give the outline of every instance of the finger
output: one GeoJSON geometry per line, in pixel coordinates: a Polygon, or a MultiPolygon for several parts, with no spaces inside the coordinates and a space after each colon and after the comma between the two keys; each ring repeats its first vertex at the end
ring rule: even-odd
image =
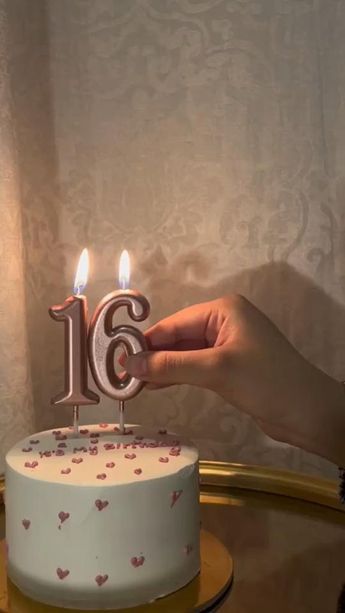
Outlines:
{"type": "Polygon", "coordinates": [[[145,381],[162,385],[171,384],[181,384],[186,383],[203,387],[207,387],[211,386],[216,375],[217,365],[217,357],[220,350],[214,348],[192,351],[180,351],[182,352],[170,351],[144,352],[134,355],[128,356],[125,365],[126,371],[133,376],[145,381]]]}
{"type": "MultiPolygon", "coordinates": [[[[212,312],[212,303],[204,303],[188,307],[164,319],[159,322],[146,331],[145,336],[151,349],[155,349],[165,347],[175,347],[176,344],[182,341],[197,341],[199,344],[199,349],[210,344],[210,340],[209,335],[211,331],[209,325],[212,312]]],[[[214,339],[217,337],[213,333],[214,339]]]]}

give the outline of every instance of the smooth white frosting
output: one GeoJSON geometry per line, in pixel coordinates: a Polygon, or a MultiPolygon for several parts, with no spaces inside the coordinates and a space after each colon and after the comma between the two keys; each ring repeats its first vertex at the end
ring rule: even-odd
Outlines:
{"type": "Polygon", "coordinates": [[[114,424],[82,426],[78,439],[70,428],[62,428],[33,435],[17,443],[8,453],[6,459],[6,532],[9,576],[25,594],[49,604],[79,608],[123,608],[148,602],[178,589],[190,581],[199,572],[199,521],[198,452],[189,442],[165,431],[151,433],[138,426],[127,426],[126,435],[121,435],[114,424]]]}

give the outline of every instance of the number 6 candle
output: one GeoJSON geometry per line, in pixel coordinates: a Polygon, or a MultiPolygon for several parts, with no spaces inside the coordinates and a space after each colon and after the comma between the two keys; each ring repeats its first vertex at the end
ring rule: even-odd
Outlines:
{"type": "Polygon", "coordinates": [[[88,267],[88,252],[85,248],[80,257],[74,284],[74,295],[67,298],[62,305],[53,306],[49,309],[49,313],[54,320],[63,322],[65,327],[65,390],[52,399],[54,405],[68,405],[73,406],[73,415],[74,433],[78,435],[79,405],[99,404],[99,396],[88,388],[87,336],[87,298],[81,294],[87,283],[88,267]]]}
{"type": "Polygon", "coordinates": [[[136,322],[144,321],[148,316],[150,309],[149,303],[145,297],[137,291],[126,289],[129,282],[130,273],[129,256],[127,251],[123,251],[120,259],[119,278],[121,289],[106,295],[97,306],[92,318],[89,331],[89,359],[93,377],[99,389],[107,395],[119,401],[120,413],[120,431],[124,433],[124,402],[139,393],[143,386],[143,382],[129,375],[120,378],[115,371],[115,351],[121,345],[128,355],[137,353],[147,349],[147,345],[143,334],[135,327],[131,325],[114,325],[113,321],[116,311],[121,307],[126,307],[130,318],[136,322]]]}

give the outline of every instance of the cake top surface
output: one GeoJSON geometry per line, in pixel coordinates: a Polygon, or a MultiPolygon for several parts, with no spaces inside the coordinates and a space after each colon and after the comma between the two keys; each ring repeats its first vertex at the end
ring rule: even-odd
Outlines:
{"type": "Polygon", "coordinates": [[[8,453],[6,457],[7,466],[30,478],[50,482],[84,486],[117,485],[158,478],[190,469],[198,459],[198,453],[195,447],[185,439],[162,429],[155,432],[149,431],[141,426],[133,425],[126,426],[125,434],[121,434],[117,424],[100,424],[80,426],[79,437],[75,435],[71,427],[58,428],[32,435],[18,442],[8,453]]]}

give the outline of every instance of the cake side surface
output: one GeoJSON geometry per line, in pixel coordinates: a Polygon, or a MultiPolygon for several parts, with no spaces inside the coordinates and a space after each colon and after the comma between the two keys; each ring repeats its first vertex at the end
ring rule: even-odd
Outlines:
{"type": "Polygon", "coordinates": [[[178,589],[193,579],[199,570],[199,511],[198,452],[191,444],[165,432],[149,433],[139,427],[131,426],[125,436],[118,433],[115,425],[82,426],[83,433],[76,439],[68,428],[38,434],[19,442],[6,456],[6,532],[9,574],[14,583],[28,595],[49,604],[79,608],[124,608],[153,600],[178,589]]]}

